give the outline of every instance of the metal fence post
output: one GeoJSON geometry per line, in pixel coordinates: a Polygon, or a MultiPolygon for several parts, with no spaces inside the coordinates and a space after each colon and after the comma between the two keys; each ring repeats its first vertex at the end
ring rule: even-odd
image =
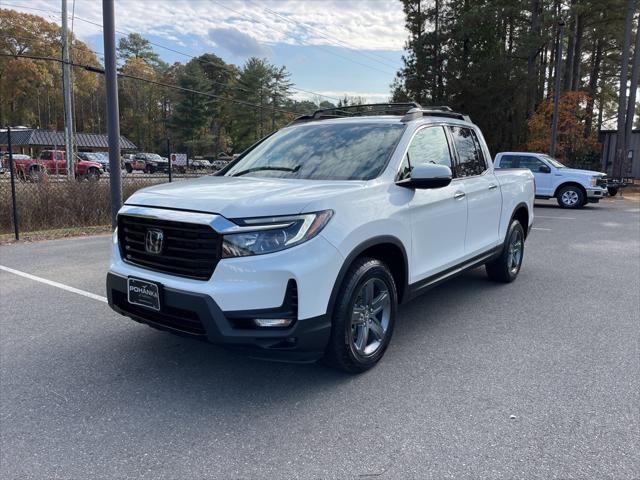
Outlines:
{"type": "Polygon", "coordinates": [[[169,161],[168,170],[169,178],[169,182],[172,182],[172,162],[171,155],[170,140],[167,136],[167,157],[169,161]]]}
{"type": "Polygon", "coordinates": [[[18,216],[16,196],[15,181],[15,173],[13,157],[12,148],[11,127],[7,128],[9,164],[11,185],[12,205],[13,215],[14,229],[15,239],[19,241],[19,233],[18,216]]]}

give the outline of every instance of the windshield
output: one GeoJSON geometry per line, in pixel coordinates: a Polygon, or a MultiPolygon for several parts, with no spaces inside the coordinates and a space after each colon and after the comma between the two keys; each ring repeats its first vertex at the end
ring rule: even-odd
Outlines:
{"type": "Polygon", "coordinates": [[[152,153],[146,153],[148,154],[144,154],[146,159],[152,161],[162,161],[162,157],[160,157],[160,155],[152,153]]]}
{"type": "Polygon", "coordinates": [[[553,166],[557,168],[567,168],[567,167],[557,160],[547,155],[541,155],[545,160],[553,166]]]}
{"type": "Polygon", "coordinates": [[[406,127],[402,124],[362,123],[354,124],[315,124],[283,129],[265,140],[225,173],[226,176],[250,176],[326,180],[367,180],[377,177],[385,167],[388,159],[406,127]]]}

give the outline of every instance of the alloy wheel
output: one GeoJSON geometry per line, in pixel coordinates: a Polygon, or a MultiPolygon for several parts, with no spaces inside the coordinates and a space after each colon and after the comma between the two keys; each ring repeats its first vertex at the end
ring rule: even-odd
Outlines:
{"type": "Polygon", "coordinates": [[[371,278],[361,286],[356,296],[352,311],[351,326],[351,342],[356,352],[363,356],[372,356],[383,345],[389,328],[391,313],[391,300],[389,290],[385,282],[377,278],[371,278]]]}

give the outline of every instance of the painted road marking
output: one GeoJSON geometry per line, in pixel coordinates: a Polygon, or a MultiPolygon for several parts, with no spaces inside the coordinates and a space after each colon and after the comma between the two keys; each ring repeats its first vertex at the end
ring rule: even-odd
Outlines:
{"type": "Polygon", "coordinates": [[[532,230],[549,231],[553,230],[552,229],[546,228],[536,227],[532,227],[532,230]]]}
{"type": "Polygon", "coordinates": [[[0,270],[8,272],[28,279],[46,284],[52,286],[96,300],[106,303],[108,298],[98,295],[66,285],[27,273],[4,266],[0,264],[0,270]]]}

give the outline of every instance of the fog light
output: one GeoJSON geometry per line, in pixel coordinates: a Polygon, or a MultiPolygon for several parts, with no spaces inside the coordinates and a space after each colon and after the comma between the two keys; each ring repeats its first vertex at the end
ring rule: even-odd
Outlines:
{"type": "Polygon", "coordinates": [[[261,327],[287,327],[292,323],[292,319],[253,319],[256,326],[261,327]]]}

